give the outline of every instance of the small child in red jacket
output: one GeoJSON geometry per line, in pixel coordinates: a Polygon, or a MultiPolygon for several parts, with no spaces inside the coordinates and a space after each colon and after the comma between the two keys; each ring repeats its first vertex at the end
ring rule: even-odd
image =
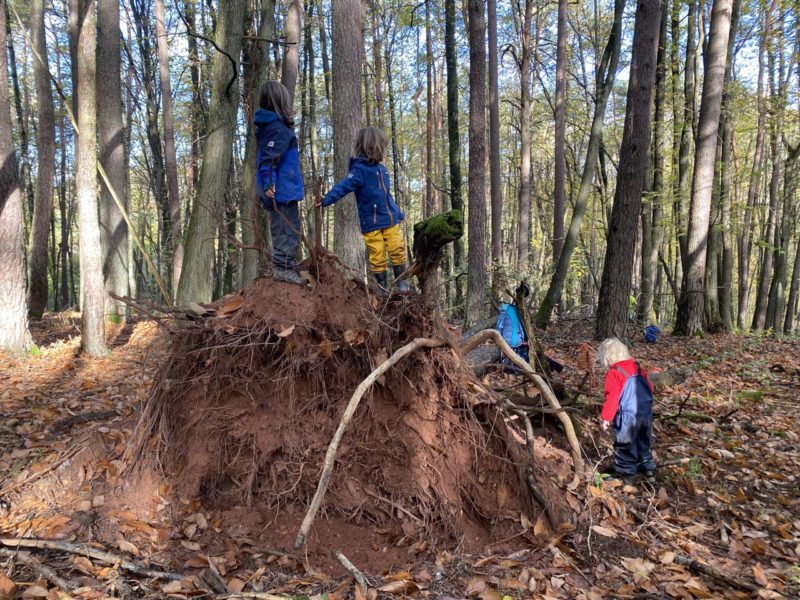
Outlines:
{"type": "Polygon", "coordinates": [[[642,473],[648,482],[654,482],[656,466],[652,456],[653,386],[647,375],[632,358],[625,344],[616,338],[608,338],[601,343],[596,357],[600,365],[607,370],[605,382],[605,400],[601,413],[602,428],[606,431],[610,426],[615,435],[614,454],[616,475],[628,484],[632,483],[637,473],[642,473]]]}

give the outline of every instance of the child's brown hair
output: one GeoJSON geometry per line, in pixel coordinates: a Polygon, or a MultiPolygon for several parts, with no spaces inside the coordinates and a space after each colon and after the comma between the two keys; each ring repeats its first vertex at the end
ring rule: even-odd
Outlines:
{"type": "Polygon", "coordinates": [[[277,113],[288,127],[294,127],[293,108],[289,93],[286,87],[278,81],[267,81],[261,86],[259,94],[259,104],[260,108],[277,113]]]}
{"type": "Polygon", "coordinates": [[[373,127],[364,127],[359,132],[355,144],[355,156],[363,155],[373,162],[378,163],[382,162],[388,145],[388,140],[385,134],[380,129],[373,127]]]}

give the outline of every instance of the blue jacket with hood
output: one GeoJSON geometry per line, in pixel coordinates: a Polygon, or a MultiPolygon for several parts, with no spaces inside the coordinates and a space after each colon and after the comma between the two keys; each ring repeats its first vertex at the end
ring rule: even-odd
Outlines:
{"type": "Polygon", "coordinates": [[[364,156],[350,158],[348,175],[334,186],[322,199],[322,206],[328,206],[336,202],[351,192],[355,193],[362,234],[390,227],[399,223],[404,220],[405,216],[394,201],[390,192],[390,178],[387,170],[382,164],[370,160],[364,156]]]}
{"type": "Polygon", "coordinates": [[[273,208],[272,200],[265,197],[265,190],[275,187],[275,201],[282,206],[293,201],[303,200],[304,190],[300,167],[297,138],[293,130],[285,124],[277,113],[263,109],[257,109],[254,116],[258,151],[257,156],[257,186],[261,203],[269,210],[273,208]]]}

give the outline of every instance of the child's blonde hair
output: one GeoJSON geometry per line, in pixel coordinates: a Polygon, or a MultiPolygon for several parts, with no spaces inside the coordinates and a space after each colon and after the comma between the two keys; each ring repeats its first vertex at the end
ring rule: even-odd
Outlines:
{"type": "Polygon", "coordinates": [[[388,145],[388,140],[386,136],[380,129],[373,127],[364,127],[359,132],[355,144],[355,156],[364,155],[370,160],[376,163],[382,162],[388,145]]]}
{"type": "Polygon", "coordinates": [[[286,87],[278,81],[267,81],[261,86],[259,94],[259,104],[260,108],[277,113],[288,127],[294,127],[293,108],[289,93],[286,87]]]}
{"type": "Polygon", "coordinates": [[[624,360],[628,360],[632,358],[626,345],[616,337],[612,337],[604,340],[600,345],[597,352],[597,360],[601,367],[608,369],[611,365],[624,360]]]}

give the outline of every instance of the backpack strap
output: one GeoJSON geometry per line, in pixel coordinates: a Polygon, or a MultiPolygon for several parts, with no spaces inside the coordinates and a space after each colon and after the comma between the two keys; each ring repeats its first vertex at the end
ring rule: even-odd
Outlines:
{"type": "Polygon", "coordinates": [[[631,377],[631,375],[625,371],[625,370],[618,366],[613,366],[612,368],[622,374],[627,378],[631,377]]]}

